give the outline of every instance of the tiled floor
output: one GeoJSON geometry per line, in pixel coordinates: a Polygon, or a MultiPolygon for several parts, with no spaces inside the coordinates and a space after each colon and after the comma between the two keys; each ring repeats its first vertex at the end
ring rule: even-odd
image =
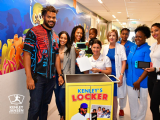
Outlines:
{"type": "MultiPolygon", "coordinates": [[[[130,112],[128,100],[127,98],[127,104],[124,110],[125,114],[125,116],[123,117],[119,117],[117,113],[118,118],[117,116],[118,120],[131,120],[130,117],[130,112]]],[[[150,99],[148,95],[148,107],[146,115],[146,119],[144,120],[152,120],[152,116],[151,112],[149,108],[150,104],[149,106],[150,99]]],[[[53,114],[49,116],[49,119],[56,120],[60,120],[58,115],[58,111],[56,110],[53,114]]]]}
{"type": "MultiPolygon", "coordinates": [[[[117,116],[118,120],[131,120],[130,115],[130,111],[128,99],[127,98],[127,103],[125,109],[124,108],[125,116],[123,117],[119,117],[119,115],[117,115],[118,117],[117,116]]],[[[150,99],[148,95],[148,107],[145,120],[152,120],[152,114],[149,107],[150,107],[150,99]]],[[[119,111],[118,110],[118,112],[119,112],[119,111]]]]}

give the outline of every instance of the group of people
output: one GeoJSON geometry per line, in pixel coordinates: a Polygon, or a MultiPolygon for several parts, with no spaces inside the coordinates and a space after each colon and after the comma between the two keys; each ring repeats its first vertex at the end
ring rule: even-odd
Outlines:
{"type": "MultiPolygon", "coordinates": [[[[135,44],[127,40],[129,36],[130,30],[126,28],[123,28],[120,33],[121,41],[118,41],[118,32],[114,29],[108,32],[107,37],[109,44],[105,46],[101,54],[102,42],[96,38],[97,34],[97,29],[93,28],[89,29],[89,35],[90,41],[86,43],[88,50],[81,50],[76,47],[76,42],[85,42],[85,33],[84,28],[80,25],[74,27],[72,31],[71,36],[65,31],[59,32],[58,37],[52,29],[56,23],[56,14],[59,12],[52,6],[47,6],[42,9],[42,15],[44,20],[43,24],[32,28],[29,30],[26,36],[23,51],[24,49],[24,63],[26,75],[27,81],[26,79],[27,87],[30,92],[30,105],[28,113],[28,120],[37,120],[38,116],[40,120],[47,120],[48,109],[48,105],[51,100],[53,91],[55,92],[56,100],[57,107],[60,115],[60,119],[63,120],[65,119],[65,82],[63,76],[65,74],[86,74],[103,73],[107,75],[111,74],[116,76],[121,81],[117,84],[114,84],[113,118],[113,120],[117,120],[117,113],[118,103],[117,99],[119,98],[119,104],[120,108],[119,115],[124,116],[124,109],[126,105],[127,96],[128,94],[131,117],[132,120],[145,120],[146,113],[147,107],[147,102],[148,90],[151,100],[150,106],[153,116],[153,120],[160,120],[160,114],[159,110],[160,100],[160,68],[160,57],[159,53],[160,49],[160,23],[156,23],[151,26],[151,29],[145,25],[138,26],[135,30],[135,44]],[[76,58],[85,56],[85,54],[93,54],[89,59],[92,65],[92,69],[83,73],[79,69],[76,58]],[[152,62],[154,67],[142,69],[135,67],[135,61],[152,62]],[[146,39],[152,35],[158,41],[151,46],[151,47],[146,43],[146,39]]],[[[115,80],[113,77],[112,79],[114,82],[115,80]]]]}

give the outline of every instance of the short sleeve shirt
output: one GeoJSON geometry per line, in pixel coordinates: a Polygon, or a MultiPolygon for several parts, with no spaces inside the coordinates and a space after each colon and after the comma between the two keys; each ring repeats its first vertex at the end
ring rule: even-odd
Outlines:
{"type": "MultiPolygon", "coordinates": [[[[131,47],[135,45],[135,44],[130,41],[127,40],[127,41],[124,46],[125,47],[126,55],[127,56],[128,56],[130,51],[131,47]]],[[[128,70],[127,68],[125,71],[126,76],[127,76],[128,70]]],[[[121,44],[121,41],[116,42],[120,44],[121,44]]],[[[126,64],[128,64],[127,62],[126,64]]]]}
{"type": "MultiPolygon", "coordinates": [[[[139,47],[136,45],[132,46],[129,54],[127,59],[128,63],[128,68],[127,81],[127,85],[133,87],[133,83],[137,81],[144,71],[144,70],[140,68],[136,68],[135,65],[135,61],[151,62],[150,55],[150,46],[146,43],[144,44],[139,47]]],[[[148,88],[147,83],[147,77],[140,83],[140,87],[144,88],[148,88]]]]}
{"type": "MultiPolygon", "coordinates": [[[[111,67],[111,62],[108,56],[106,56],[102,57],[104,56],[100,54],[99,58],[96,60],[95,60],[92,55],[89,59],[91,63],[92,68],[97,68],[102,70],[106,70],[106,67],[111,67]]],[[[90,75],[92,72],[93,71],[89,71],[90,75]]]]}
{"type": "Polygon", "coordinates": [[[59,52],[59,46],[58,48],[59,40],[59,39],[57,35],[56,35],[54,31],[49,31],[42,26],[43,25],[39,25],[35,27],[34,27],[29,30],[27,34],[24,42],[24,46],[23,50],[28,52],[31,53],[31,72],[33,73],[37,73],[47,78],[51,78],[50,79],[55,77],[55,70],[56,72],[55,66],[56,54],[60,53],[59,52]]]}

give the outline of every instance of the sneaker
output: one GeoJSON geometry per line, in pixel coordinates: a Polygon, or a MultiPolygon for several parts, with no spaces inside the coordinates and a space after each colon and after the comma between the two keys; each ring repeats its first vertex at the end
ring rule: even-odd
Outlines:
{"type": "Polygon", "coordinates": [[[122,110],[119,111],[119,116],[124,116],[124,111],[122,110]]]}

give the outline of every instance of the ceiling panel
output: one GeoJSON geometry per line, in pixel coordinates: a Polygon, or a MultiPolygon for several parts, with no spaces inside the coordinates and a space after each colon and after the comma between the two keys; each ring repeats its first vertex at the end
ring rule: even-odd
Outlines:
{"type": "Polygon", "coordinates": [[[152,21],[157,17],[160,15],[160,0],[102,0],[103,2],[103,4],[101,4],[97,1],[99,0],[78,0],[76,1],[80,3],[92,11],[96,13],[104,18],[109,21],[115,21],[116,19],[111,16],[114,15],[115,15],[117,19],[121,22],[122,21],[128,22],[127,16],[128,17],[132,19],[140,19],[140,20],[145,22],[146,21],[152,21]],[[122,12],[120,14],[116,13],[118,12],[122,12]],[[106,11],[108,10],[109,12],[106,11]]]}

